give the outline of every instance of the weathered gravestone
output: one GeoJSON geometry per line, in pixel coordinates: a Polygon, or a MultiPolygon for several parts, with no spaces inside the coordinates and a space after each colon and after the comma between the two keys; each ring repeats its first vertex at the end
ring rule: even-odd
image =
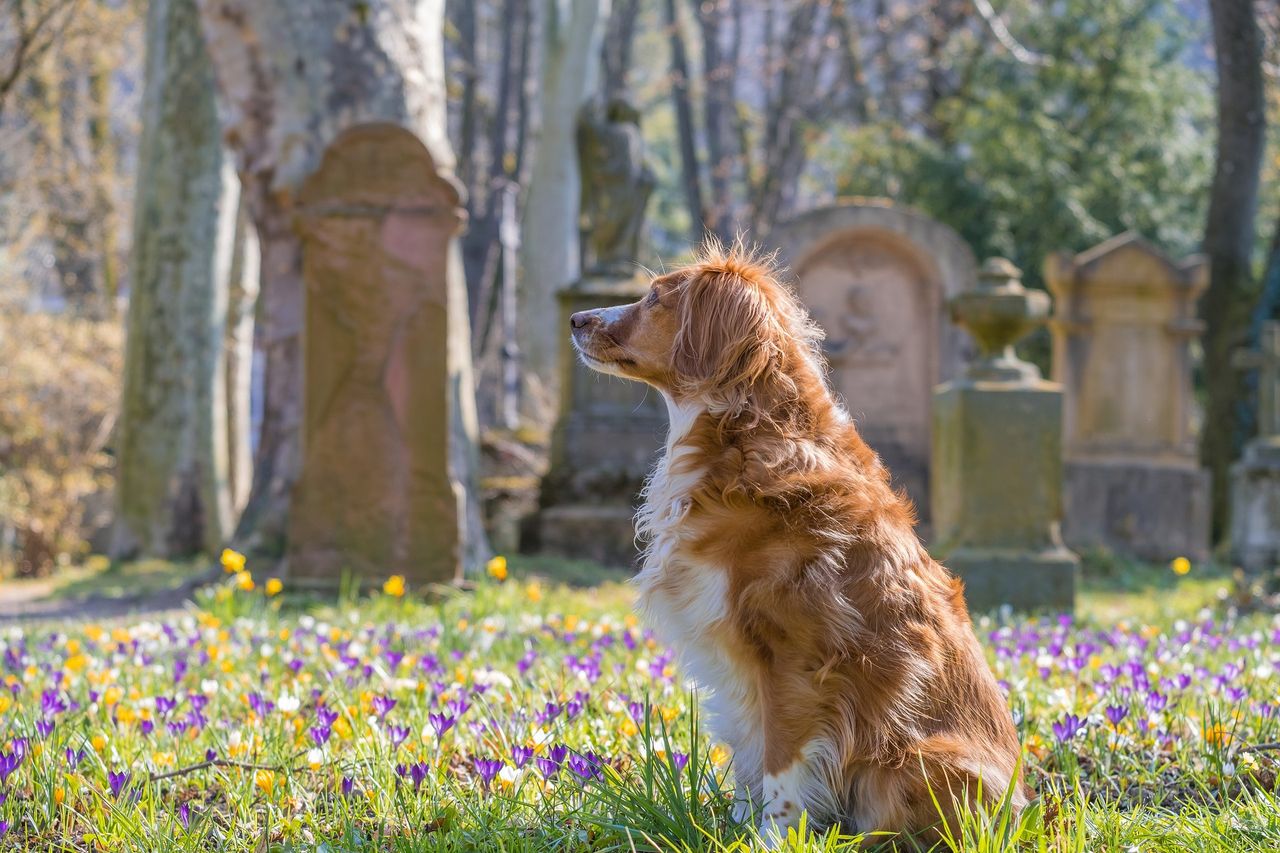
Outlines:
{"type": "Polygon", "coordinates": [[[971,250],[952,229],[914,211],[873,199],[812,210],[778,226],[770,232],[770,243],[779,249],[779,258],[796,279],[797,294],[826,333],[825,345],[833,390],[843,398],[863,437],[886,463],[897,485],[904,487],[928,525],[931,404],[933,386],[962,374],[972,347],[964,332],[947,321],[947,301],[975,284],[977,269],[971,250]]]}
{"type": "Polygon", "coordinates": [[[303,186],[296,225],[302,236],[305,287],[303,458],[295,491],[288,538],[290,579],[332,584],[346,572],[365,582],[400,573],[412,581],[450,581],[459,576],[460,506],[449,468],[450,413],[447,362],[448,321],[447,274],[451,241],[462,223],[459,192],[416,136],[401,127],[380,124],[358,126],[341,133],[326,150],[321,165],[303,186]]]}
{"type": "Polygon", "coordinates": [[[1199,256],[1176,263],[1132,233],[1125,233],[1075,257],[1058,253],[1045,261],[1045,278],[1057,301],[1053,329],[1053,377],[1065,387],[1064,429],[1066,477],[1064,536],[1073,548],[1102,546],[1145,559],[1165,560],[1180,556],[1201,560],[1209,555],[1209,474],[1199,467],[1193,423],[1196,411],[1192,387],[1190,345],[1203,329],[1196,317],[1196,300],[1207,284],[1207,266],[1199,256]]]}
{"type": "Polygon", "coordinates": [[[1234,560],[1247,571],[1256,572],[1280,568],[1280,322],[1265,323],[1258,351],[1244,354],[1236,361],[1239,367],[1258,369],[1258,436],[1246,444],[1242,459],[1233,466],[1231,543],[1234,560]]]}
{"type": "Polygon", "coordinates": [[[580,364],[570,343],[569,316],[578,311],[636,301],[648,291],[649,278],[635,270],[638,237],[655,178],[647,166],[636,110],[616,99],[606,108],[597,103],[587,104],[579,118],[578,143],[582,182],[583,279],[558,293],[562,334],[560,407],[552,438],[550,467],[542,483],[535,544],[547,552],[629,567],[637,557],[633,519],[638,495],[664,436],[668,416],[660,394],[644,385],[597,373],[580,364]]]}
{"type": "Polygon", "coordinates": [[[1022,288],[1020,271],[1008,260],[996,258],[984,264],[978,287],[951,300],[955,320],[969,330],[983,352],[962,377],[939,386],[935,394],[932,483],[934,550],[964,582],[968,607],[980,613],[1006,604],[1021,610],[1070,611],[1073,607],[1079,560],[1062,542],[1060,527],[1062,512],[1062,389],[1042,379],[1037,367],[1016,357],[1012,344],[1048,319],[1049,296],[1022,288]]]}

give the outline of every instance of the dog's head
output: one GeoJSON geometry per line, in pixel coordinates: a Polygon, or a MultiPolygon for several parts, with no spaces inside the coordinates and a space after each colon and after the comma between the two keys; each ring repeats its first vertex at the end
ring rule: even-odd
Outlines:
{"type": "Polygon", "coordinates": [[[596,370],[648,383],[675,399],[701,398],[710,410],[731,417],[759,404],[763,396],[777,397],[767,391],[785,380],[797,358],[812,359],[819,335],[790,291],[778,281],[772,265],[741,250],[726,250],[715,244],[703,248],[696,263],[654,279],[647,294],[636,303],[575,313],[570,317],[573,343],[585,363],[596,370]]]}

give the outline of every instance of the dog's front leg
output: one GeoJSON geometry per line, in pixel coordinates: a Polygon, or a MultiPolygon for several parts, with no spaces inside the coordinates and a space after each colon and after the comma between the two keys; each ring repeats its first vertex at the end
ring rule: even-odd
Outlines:
{"type": "Polygon", "coordinates": [[[803,749],[813,733],[812,705],[797,705],[782,678],[769,677],[762,684],[762,706],[764,713],[764,771],[761,800],[762,814],[759,831],[767,849],[776,849],[785,839],[789,829],[798,826],[803,813],[815,805],[806,801],[814,789],[815,772],[803,749]]]}

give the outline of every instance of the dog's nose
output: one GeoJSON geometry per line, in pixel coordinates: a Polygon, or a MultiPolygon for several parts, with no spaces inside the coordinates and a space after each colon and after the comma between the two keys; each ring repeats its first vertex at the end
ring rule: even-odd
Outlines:
{"type": "Polygon", "coordinates": [[[575,329],[585,328],[594,318],[593,312],[585,311],[583,312],[577,312],[571,315],[570,319],[571,327],[575,329]]]}

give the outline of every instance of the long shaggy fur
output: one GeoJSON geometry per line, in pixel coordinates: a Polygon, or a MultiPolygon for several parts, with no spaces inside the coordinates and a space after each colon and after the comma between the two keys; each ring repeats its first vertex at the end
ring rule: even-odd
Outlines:
{"type": "Polygon", "coordinates": [[[767,260],[712,244],[691,266],[657,278],[649,297],[633,305],[574,315],[574,341],[590,366],[656,386],[671,408],[671,428],[666,448],[647,485],[636,525],[645,547],[638,582],[641,608],[660,635],[676,647],[686,671],[701,689],[713,732],[734,750],[734,767],[746,810],[762,811],[764,828],[794,824],[803,809],[815,824],[842,822],[858,830],[927,832],[965,799],[996,799],[1012,784],[1015,808],[1026,802],[1018,772],[1020,747],[1011,717],[972,631],[959,581],[929,556],[915,535],[913,510],[825,384],[819,331],[767,260]],[[940,817],[929,789],[945,807],[940,817]]]}

